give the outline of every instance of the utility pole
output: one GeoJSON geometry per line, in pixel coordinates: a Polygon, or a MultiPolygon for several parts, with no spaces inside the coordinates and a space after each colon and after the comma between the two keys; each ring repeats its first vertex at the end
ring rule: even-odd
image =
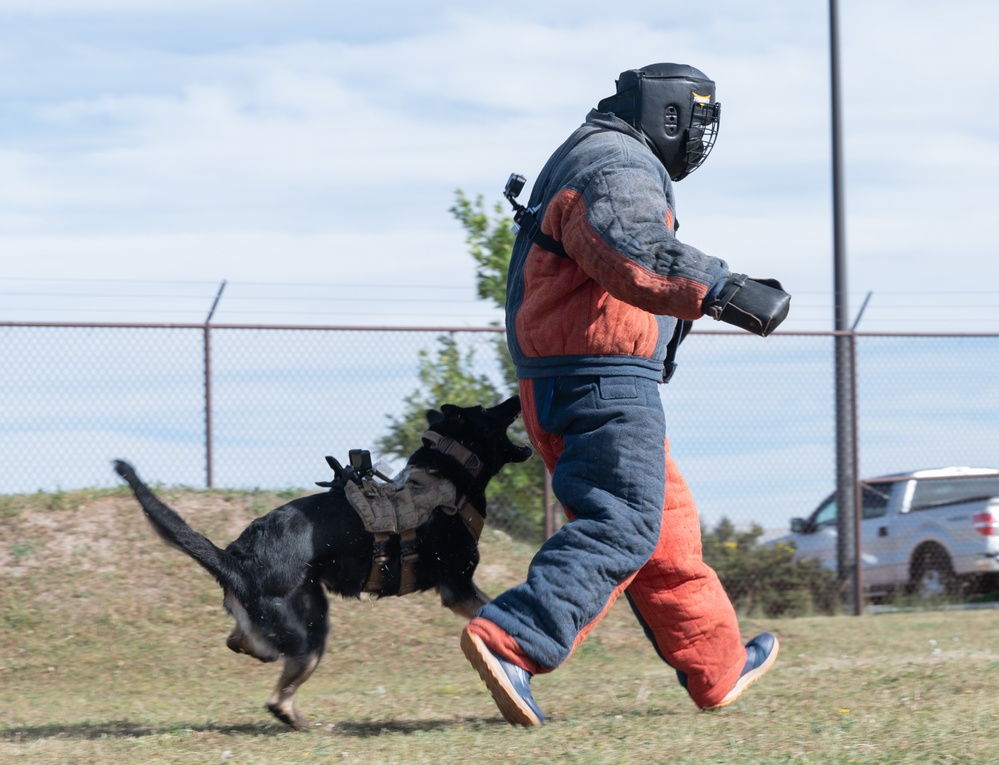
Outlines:
{"type": "Polygon", "coordinates": [[[846,612],[858,615],[862,613],[862,589],[858,531],[860,513],[857,448],[856,355],[854,333],[849,321],[848,306],[843,167],[842,129],[840,83],[838,10],[836,0],[829,1],[832,144],[834,278],[836,427],[838,532],[837,559],[838,577],[846,595],[846,612]]]}

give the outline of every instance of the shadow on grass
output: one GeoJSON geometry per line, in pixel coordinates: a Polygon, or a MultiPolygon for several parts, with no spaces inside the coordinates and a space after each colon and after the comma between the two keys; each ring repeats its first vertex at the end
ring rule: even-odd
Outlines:
{"type": "MultiPolygon", "coordinates": [[[[102,722],[89,722],[70,724],[51,724],[31,726],[0,728],[0,742],[15,743],[55,738],[60,739],[95,740],[106,738],[135,738],[186,733],[211,733],[225,735],[268,736],[294,733],[283,724],[235,724],[213,723],[198,724],[178,723],[163,725],[146,725],[121,720],[102,722]]],[[[498,715],[494,718],[399,720],[393,719],[354,721],[349,720],[332,723],[315,722],[316,728],[303,731],[300,735],[325,732],[359,738],[369,738],[387,734],[399,734],[406,735],[451,730],[457,725],[482,726],[507,723],[498,715]]]]}
{"type": "MultiPolygon", "coordinates": [[[[510,724],[498,713],[494,716],[467,716],[444,719],[427,719],[399,720],[395,719],[352,721],[348,720],[338,721],[329,730],[334,734],[359,738],[371,738],[387,734],[400,734],[405,735],[452,731],[456,728],[463,728],[471,730],[487,730],[495,728],[509,728],[510,724]]],[[[608,718],[626,718],[630,720],[660,720],[667,717],[682,715],[680,711],[672,708],[644,707],[635,709],[621,708],[608,714],[608,718]]],[[[549,716],[546,725],[553,725],[568,722],[570,718],[561,718],[557,716],[549,716]]]]}
{"type": "Polygon", "coordinates": [[[89,740],[105,738],[133,738],[189,732],[196,733],[216,733],[226,735],[249,735],[268,736],[288,732],[285,726],[276,724],[272,725],[247,724],[233,725],[218,723],[197,724],[143,725],[125,720],[102,722],[87,722],[71,724],[51,724],[35,726],[0,728],[0,742],[17,742],[54,738],[89,740]]]}
{"type": "Polygon", "coordinates": [[[451,731],[458,727],[484,728],[495,725],[509,726],[507,722],[498,714],[494,717],[467,717],[440,719],[421,719],[403,720],[393,719],[371,720],[338,720],[330,730],[335,734],[360,738],[369,738],[387,734],[400,734],[405,735],[451,731]]]}
{"type": "MultiPolygon", "coordinates": [[[[0,743],[14,743],[50,739],[98,740],[104,738],[131,738],[188,733],[211,733],[225,735],[270,736],[293,733],[290,729],[280,724],[233,724],[215,723],[195,724],[177,723],[165,725],[145,725],[121,720],[115,721],[0,728],[0,743]]],[[[498,713],[494,716],[467,716],[442,719],[410,719],[340,720],[328,723],[316,722],[316,727],[294,735],[307,735],[314,732],[364,739],[390,734],[409,735],[452,731],[457,727],[483,730],[498,727],[509,727],[508,723],[498,713]]],[[[614,716],[632,718],[660,718],[678,714],[676,710],[643,708],[618,710],[614,716]]],[[[549,718],[549,724],[559,723],[558,718],[549,718]]]]}

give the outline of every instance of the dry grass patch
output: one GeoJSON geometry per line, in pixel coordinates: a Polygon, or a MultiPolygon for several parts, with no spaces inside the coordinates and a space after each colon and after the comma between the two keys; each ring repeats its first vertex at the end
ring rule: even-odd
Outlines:
{"type": "MultiPolygon", "coordinates": [[[[460,621],[428,594],[379,602],[332,602],[333,639],[322,665],[300,694],[299,707],[316,722],[312,733],[290,734],[262,708],[278,669],[229,652],[223,643],[230,627],[217,585],[195,563],[158,540],[129,494],[115,491],[3,497],[0,514],[0,763],[225,763],[521,763],[987,763],[994,762],[994,732],[999,721],[994,692],[999,680],[999,611],[941,611],[877,616],[817,618],[742,623],[746,637],[765,628],[779,633],[783,649],[775,669],[734,706],[713,714],[699,714],[649,647],[624,603],[618,604],[562,669],[534,680],[535,695],[552,722],[538,731],[508,727],[456,647],[460,621]]],[[[167,500],[218,544],[226,544],[253,518],[283,500],[273,494],[167,490],[167,500]]],[[[479,585],[493,594],[523,577],[533,550],[487,528],[483,540],[479,585]]]]}

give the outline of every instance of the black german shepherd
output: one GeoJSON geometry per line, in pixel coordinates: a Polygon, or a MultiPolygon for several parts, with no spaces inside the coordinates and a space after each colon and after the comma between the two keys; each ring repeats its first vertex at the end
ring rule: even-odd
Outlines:
{"type": "Polygon", "coordinates": [[[404,480],[411,470],[422,481],[445,481],[454,487],[454,501],[448,509],[437,507],[416,531],[415,554],[411,544],[400,552],[399,535],[392,536],[380,550],[346,497],[343,480],[330,483],[330,491],[296,499],[252,521],[236,540],[222,550],[195,530],[151,492],[127,462],[115,461],[115,471],[127,481],[151,524],[165,541],[185,552],[216,578],[224,591],[224,605],[237,623],[226,643],[231,650],[268,662],[284,657],[283,672],[266,705],[276,717],[296,730],[309,725],[293,706],[294,693],[316,670],[329,638],[327,590],[346,598],[359,598],[363,591],[370,591],[369,578],[381,578],[373,595],[379,597],[437,588],[444,606],[468,619],[490,599],[471,581],[479,559],[477,544],[486,513],[485,487],[506,463],[528,460],[532,448],[513,444],[505,432],[520,412],[520,398],[515,396],[492,408],[445,406],[427,412],[429,428],[397,480],[404,480]],[[381,566],[372,564],[374,554],[381,553],[381,566]],[[409,552],[408,564],[402,565],[402,554],[409,552]],[[399,586],[404,576],[410,580],[405,588],[399,586]]]}

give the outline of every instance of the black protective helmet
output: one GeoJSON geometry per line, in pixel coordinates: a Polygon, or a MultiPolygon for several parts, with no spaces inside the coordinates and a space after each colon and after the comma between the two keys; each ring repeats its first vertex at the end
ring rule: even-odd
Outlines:
{"type": "Polygon", "coordinates": [[[643,132],[649,140],[672,180],[680,181],[703,163],[714,144],[720,120],[720,104],[715,101],[715,83],[699,70],[688,65],[660,63],[621,73],[616,83],[617,94],[599,101],[598,111],[612,112],[643,132]]]}

